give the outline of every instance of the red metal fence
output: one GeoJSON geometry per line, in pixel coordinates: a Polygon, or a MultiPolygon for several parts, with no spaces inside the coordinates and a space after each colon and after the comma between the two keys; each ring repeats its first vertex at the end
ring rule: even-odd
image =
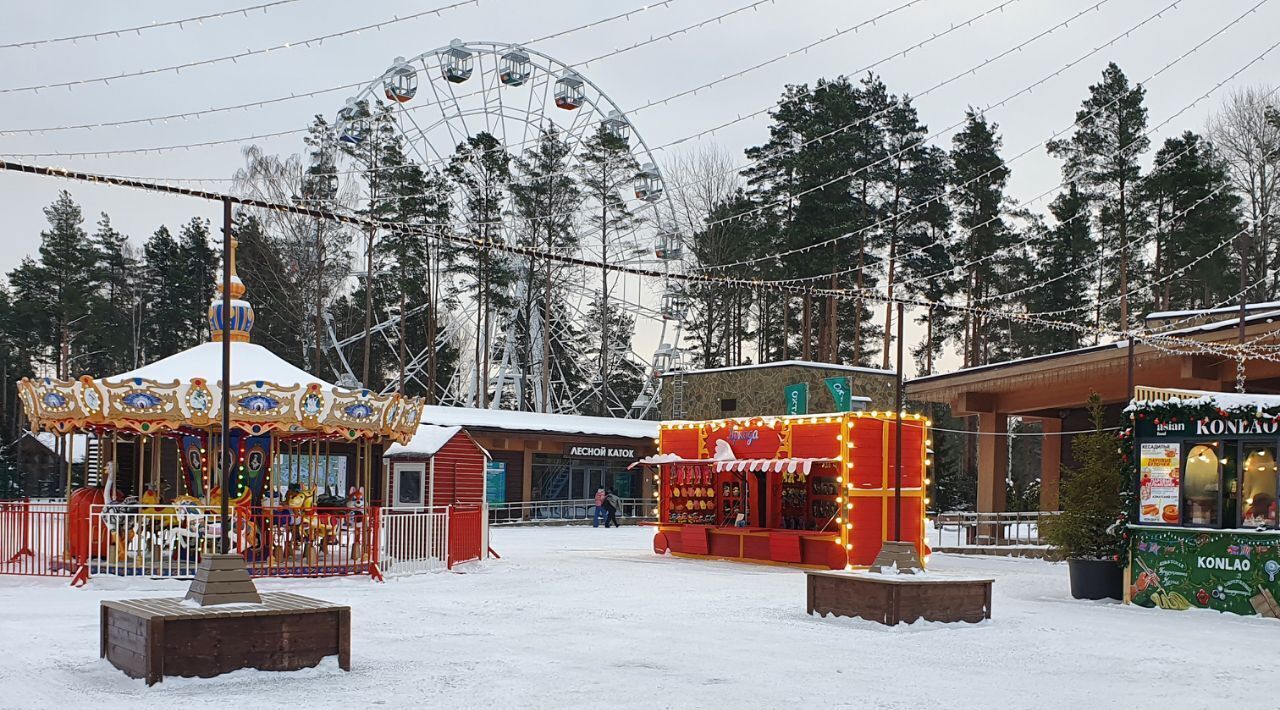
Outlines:
{"type": "Polygon", "coordinates": [[[0,501],[0,574],[35,576],[71,576],[76,570],[77,565],[71,563],[66,552],[66,505],[59,503],[34,503],[24,500],[0,501]]]}
{"type": "Polygon", "coordinates": [[[451,570],[454,565],[473,560],[480,559],[484,550],[483,528],[484,516],[481,506],[451,506],[449,512],[448,532],[449,536],[448,566],[451,570]]]}

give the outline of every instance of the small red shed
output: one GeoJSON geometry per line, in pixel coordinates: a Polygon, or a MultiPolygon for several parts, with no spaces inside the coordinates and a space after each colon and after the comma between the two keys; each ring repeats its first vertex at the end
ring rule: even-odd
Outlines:
{"type": "Polygon", "coordinates": [[[408,531],[402,537],[416,542],[406,543],[411,548],[425,548],[439,553],[442,547],[447,549],[447,555],[440,555],[450,567],[459,562],[487,558],[489,549],[486,474],[489,455],[462,427],[421,424],[409,443],[392,445],[383,453],[386,462],[383,492],[384,524],[400,526],[408,531]],[[437,541],[436,535],[440,530],[433,521],[437,516],[446,518],[443,529],[447,542],[437,541]]]}
{"type": "Polygon", "coordinates": [[[383,493],[386,506],[393,508],[463,505],[483,506],[485,502],[485,471],[489,455],[462,427],[422,424],[409,443],[390,445],[384,454],[388,464],[383,493]]]}

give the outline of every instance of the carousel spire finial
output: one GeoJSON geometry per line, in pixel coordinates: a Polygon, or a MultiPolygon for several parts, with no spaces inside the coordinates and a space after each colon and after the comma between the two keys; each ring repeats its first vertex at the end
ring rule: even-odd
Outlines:
{"type": "Polygon", "coordinates": [[[222,297],[225,290],[229,290],[232,299],[231,303],[230,326],[232,341],[249,342],[254,319],[254,312],[251,304],[243,299],[247,289],[237,273],[236,260],[238,240],[231,238],[231,281],[229,285],[222,283],[221,269],[216,282],[215,296],[208,309],[208,318],[212,340],[219,343],[222,339],[222,297]]]}

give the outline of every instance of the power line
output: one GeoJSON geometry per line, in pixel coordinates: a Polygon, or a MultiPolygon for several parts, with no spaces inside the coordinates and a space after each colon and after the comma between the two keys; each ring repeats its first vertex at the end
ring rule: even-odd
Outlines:
{"type": "MultiPolygon", "coordinates": [[[[440,234],[392,222],[339,213],[328,210],[276,203],[204,191],[132,180],[125,180],[92,173],[16,163],[0,160],[0,169],[16,172],[131,188],[167,194],[182,195],[208,200],[319,218],[367,229],[380,229],[411,235],[442,239],[476,248],[547,260],[574,266],[606,270],[643,277],[699,283],[716,283],[754,290],[770,290],[789,293],[829,296],[844,300],[896,303],[919,307],[936,306],[958,311],[981,313],[1020,322],[1032,322],[1055,329],[1082,332],[1096,332],[1092,328],[1069,322],[1040,319],[1021,313],[1009,313],[994,309],[969,307],[910,298],[891,297],[851,292],[845,289],[818,289],[788,285],[766,285],[757,280],[669,272],[615,263],[603,263],[599,261],[549,252],[537,247],[508,243],[504,240],[476,237],[459,234],[440,234]]],[[[1098,328],[1096,333],[1129,337],[1154,348],[1180,354],[1198,352],[1228,357],[1242,362],[1249,352],[1235,344],[1220,344],[1170,336],[1160,336],[1098,328]]]]}
{"type": "Polygon", "coordinates": [[[274,0],[274,1],[237,9],[188,17],[176,20],[172,20],[97,32],[4,44],[0,44],[0,49],[25,48],[34,48],[42,46],[90,39],[95,40],[112,37],[118,38],[128,34],[140,35],[144,31],[176,26],[184,30],[186,24],[202,24],[206,20],[214,20],[236,15],[242,15],[247,18],[250,12],[262,10],[264,14],[274,7],[298,2],[301,0],[274,0]]]}

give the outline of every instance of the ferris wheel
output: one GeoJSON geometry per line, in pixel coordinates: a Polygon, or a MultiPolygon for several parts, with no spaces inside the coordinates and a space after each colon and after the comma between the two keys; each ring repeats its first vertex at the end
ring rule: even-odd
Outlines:
{"type": "MultiPolygon", "coordinates": [[[[378,171],[358,149],[370,129],[366,118],[375,107],[391,120],[407,158],[427,172],[445,173],[462,147],[483,134],[483,151],[516,158],[535,148],[549,131],[568,149],[560,173],[580,186],[587,181],[591,167],[583,161],[584,150],[594,136],[607,135],[626,152],[635,167],[615,194],[629,216],[624,226],[611,229],[608,220],[593,219],[600,207],[582,199],[564,214],[520,215],[511,189],[500,193],[502,219],[490,221],[486,238],[515,245],[537,220],[556,219],[573,232],[572,246],[558,250],[566,256],[677,273],[686,254],[667,184],[649,148],[627,116],[599,86],[573,68],[541,52],[508,43],[455,41],[408,59],[398,56],[390,67],[346,103],[333,125],[336,140],[346,144],[344,173],[357,181],[378,171]]],[[[656,410],[659,374],[678,363],[680,331],[689,305],[685,293],[669,278],[659,283],[593,269],[559,270],[555,276],[557,318],[546,319],[513,305],[495,311],[476,297],[440,313],[435,342],[408,358],[403,377],[434,388],[441,403],[497,407],[512,397],[538,411],[579,413],[589,400],[613,415],[644,418],[656,410]],[[599,366],[583,386],[581,372],[575,379],[549,352],[572,352],[581,346],[583,329],[599,334],[587,314],[603,297],[615,311],[631,315],[639,335],[629,343],[601,336],[599,366]],[[433,349],[464,342],[476,342],[476,358],[461,358],[449,381],[430,382],[424,371],[433,349]],[[612,392],[610,382],[625,368],[642,374],[638,395],[612,392]],[[642,352],[636,341],[652,342],[656,331],[656,348],[642,352]],[[527,343],[547,344],[534,353],[527,343]]],[[[369,330],[331,339],[348,377],[350,354],[367,336],[395,340],[400,313],[389,312],[377,315],[378,324],[369,330]]],[[[467,229],[468,202],[462,186],[442,187],[435,197],[448,202],[452,229],[467,229]]],[[[533,297],[528,283],[516,280],[503,302],[521,304],[533,297]]],[[[514,267],[530,263],[525,257],[499,252],[494,255],[514,267]]]]}

